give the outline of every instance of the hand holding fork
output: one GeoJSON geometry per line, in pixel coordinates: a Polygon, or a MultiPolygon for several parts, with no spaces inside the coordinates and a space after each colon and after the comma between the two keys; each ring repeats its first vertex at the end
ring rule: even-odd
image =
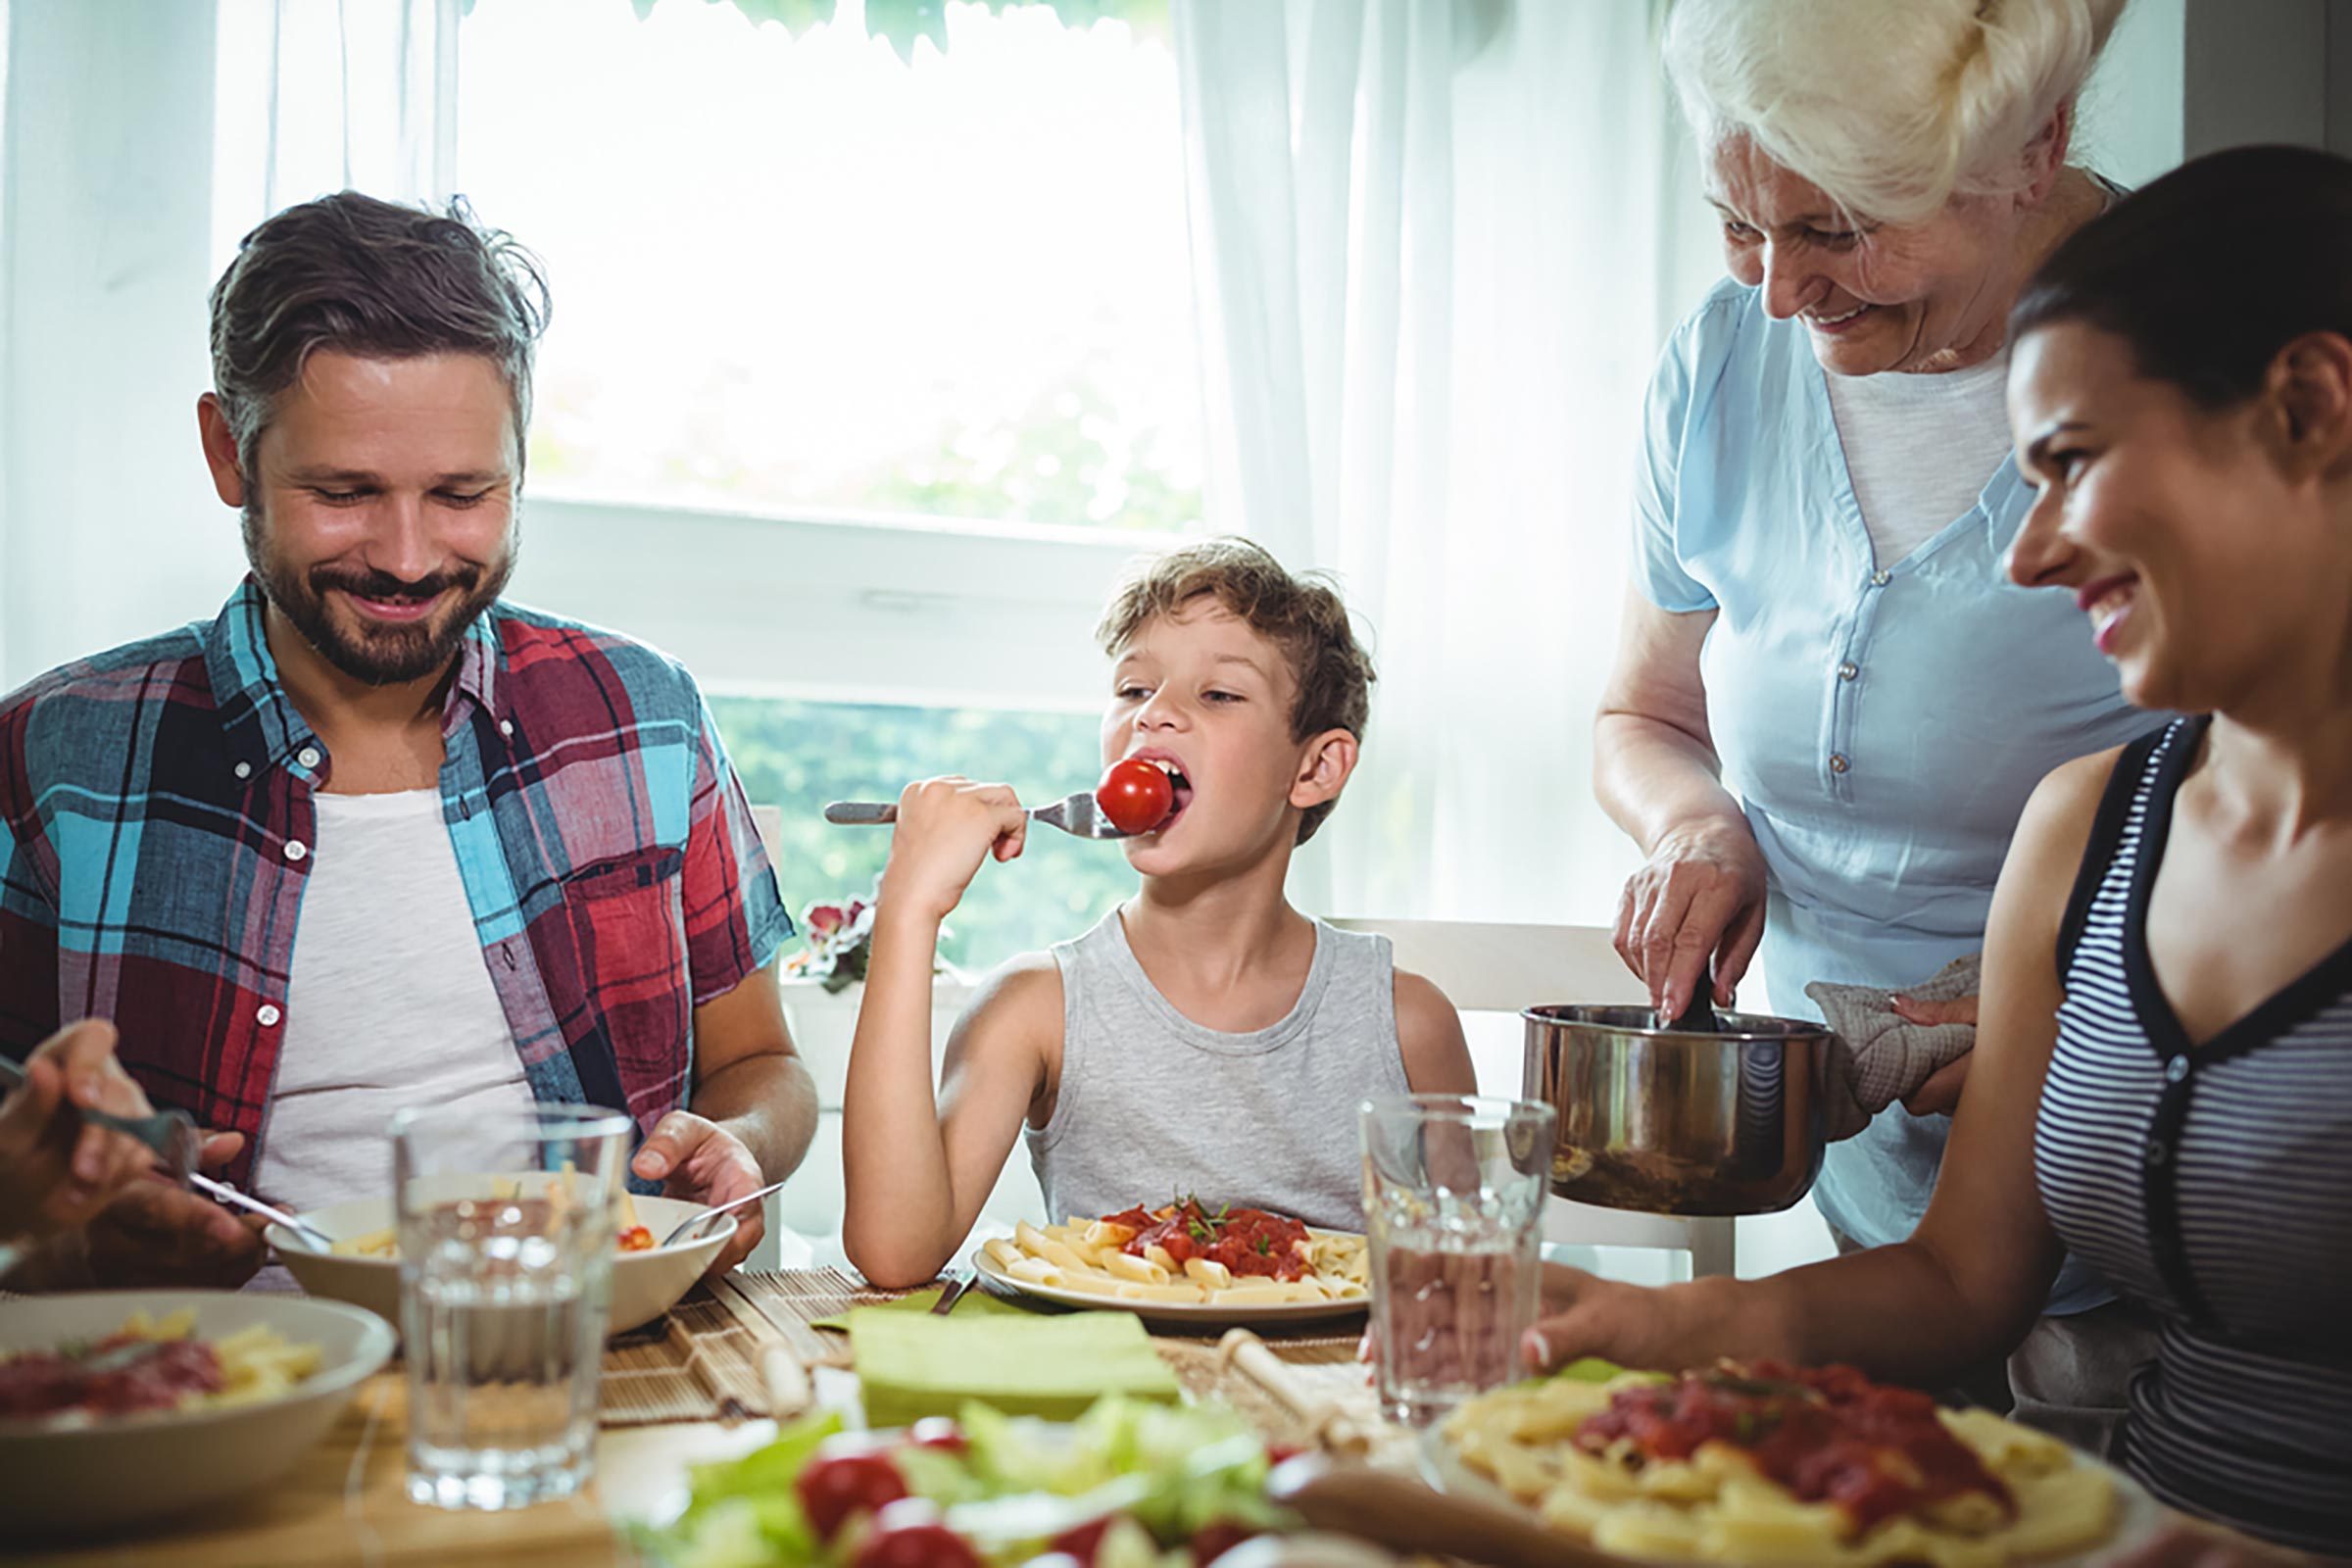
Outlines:
{"type": "MultiPolygon", "coordinates": [[[[1115,839],[1131,836],[1114,826],[1102,812],[1094,791],[1080,791],[1045,806],[1020,808],[1026,816],[1078,837],[1090,839],[1115,839]]],[[[823,808],[826,821],[840,825],[877,825],[897,822],[900,808],[895,803],[836,802],[823,808]]]]}

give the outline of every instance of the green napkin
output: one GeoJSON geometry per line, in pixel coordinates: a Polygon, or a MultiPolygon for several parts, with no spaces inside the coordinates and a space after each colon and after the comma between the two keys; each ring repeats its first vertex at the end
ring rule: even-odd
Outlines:
{"type": "Polygon", "coordinates": [[[1158,1355],[1139,1319],[1124,1312],[1084,1312],[1060,1316],[979,1314],[966,1317],[960,1304],[953,1316],[940,1317],[886,1307],[859,1307],[849,1313],[849,1330],[868,1424],[877,1428],[901,1426],[929,1415],[955,1415],[967,1400],[979,1400],[1006,1413],[1072,1419],[1101,1397],[1111,1395],[1177,1403],[1181,1388],[1172,1368],[1158,1355]]]}
{"type": "MultiPolygon", "coordinates": [[[[902,1311],[927,1313],[938,1298],[943,1287],[933,1286],[917,1290],[899,1298],[865,1307],[852,1309],[810,1322],[811,1328],[849,1332],[851,1310],[902,1311]]],[[[952,1309],[952,1315],[959,1318],[967,1315],[1032,1317],[1040,1315],[1039,1311],[1004,1299],[973,1284],[952,1309]]]]}

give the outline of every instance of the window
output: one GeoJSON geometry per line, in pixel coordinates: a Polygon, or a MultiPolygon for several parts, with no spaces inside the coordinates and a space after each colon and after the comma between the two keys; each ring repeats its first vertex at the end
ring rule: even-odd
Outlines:
{"type": "MultiPolygon", "coordinates": [[[[1165,35],[1116,20],[1066,27],[1047,6],[948,4],[945,51],[924,40],[904,61],[850,0],[823,25],[754,24],[737,6],[660,0],[641,18],[629,0],[475,0],[460,28],[450,186],[546,260],[555,309],[540,360],[519,597],[653,640],[695,669],[753,801],[784,808],[779,877],[791,909],[868,892],[887,853],[887,832],[829,827],[817,813],[833,798],[892,799],[908,779],[950,771],[1011,782],[1026,798],[1063,794],[1098,777],[1102,660],[1088,633],[1124,563],[1198,524],[1201,437],[1175,65],[1165,35]]],[[[951,923],[946,956],[971,969],[1080,933],[1134,885],[1120,854],[1046,831],[1014,865],[985,867],[951,923]]]]}
{"type": "MultiPolygon", "coordinates": [[[[778,872],[785,901],[797,917],[810,904],[868,898],[888,853],[888,829],[830,826],[820,818],[829,800],[892,800],[908,779],[950,773],[1008,782],[1028,801],[1045,801],[1086,786],[1100,773],[1099,723],[1093,716],[717,697],[710,704],[751,801],[783,808],[778,872]]],[[[941,952],[951,961],[974,971],[1081,934],[1136,887],[1136,879],[1116,843],[1081,841],[1050,828],[1038,828],[1018,860],[984,864],[948,925],[941,952]]]]}
{"type": "Polygon", "coordinates": [[[1174,61],[1165,42],[1116,21],[1066,28],[1047,6],[948,5],[945,53],[923,41],[904,63],[850,2],[824,26],[753,25],[736,7],[666,0],[641,19],[625,0],[477,0],[462,28],[455,183],[487,219],[517,233],[549,260],[557,307],[541,359],[532,479],[541,495],[789,513],[908,513],[983,520],[1174,530],[1199,516],[1200,437],[1174,61]]]}

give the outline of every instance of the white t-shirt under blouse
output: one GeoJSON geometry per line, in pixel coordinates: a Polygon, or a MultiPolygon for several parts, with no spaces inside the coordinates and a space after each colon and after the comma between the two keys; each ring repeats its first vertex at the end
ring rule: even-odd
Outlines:
{"type": "Polygon", "coordinates": [[[2004,405],[2009,354],[2006,348],[1988,361],[1963,369],[1935,373],[1886,372],[1855,377],[1826,373],[1831,405],[1852,485],[1880,567],[1890,567],[1954,521],[1977,508],[1982,492],[2001,468],[2013,446],[2004,405]]]}
{"type": "Polygon", "coordinates": [[[284,1037],[254,1177],[254,1190],[293,1209],[306,1209],[392,1190],[389,1118],[413,1104],[526,1109],[534,1102],[511,1030],[485,964],[436,789],[365,796],[316,795],[317,827],[284,1009],[284,1037]]]}

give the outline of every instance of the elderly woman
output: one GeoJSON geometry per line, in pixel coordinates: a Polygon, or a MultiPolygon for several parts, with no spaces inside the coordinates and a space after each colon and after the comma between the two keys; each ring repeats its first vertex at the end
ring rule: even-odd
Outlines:
{"type": "MultiPolygon", "coordinates": [[[[2114,198],[2113,189],[2068,162],[2074,100],[2122,5],[2112,0],[1680,0],[1666,35],[1666,64],[1700,142],[1731,275],[1673,335],[1649,390],[1630,607],[1595,735],[1600,802],[1648,856],[1621,902],[1617,945],[1665,1011],[1678,1012],[1708,980],[1724,1004],[1760,949],[1774,1010],[1802,1013],[1813,980],[1897,991],[1981,949],[1991,889],[2028,792],[2051,767],[2144,728],[2062,600],[2008,584],[2000,566],[2033,496],[2010,460],[2003,399],[2008,310],[2036,265],[2114,198]]],[[[2147,1333],[2086,1269],[2057,1275],[2046,1326],[2009,1366],[1972,1369],[1971,1393],[2058,1432],[2094,1446],[2120,1411],[2123,1379],[2147,1352],[2147,1333]]],[[[1927,1208],[1969,1057],[1962,1056],[1829,1152],[1815,1197],[1842,1248],[1902,1241],[1927,1208]]],[[[1905,1012],[1915,1022],[1973,1022],[1974,999],[1905,1012]]]]}
{"type": "Polygon", "coordinates": [[[2068,1249],[2162,1322],[2159,1355],[2132,1380],[2124,1460],[2163,1500],[2291,1546],[2352,1554],[2352,164],[2313,150],[2254,147],[2212,156],[2169,174],[2068,241],[2017,305],[2008,396],[2020,460],[2036,492],[2007,561],[2012,579],[2077,620],[2075,635],[2112,662],[2135,706],[2198,714],[2056,769],[2032,796],[1992,900],[1976,1064],[1932,1206],[1912,1240],[1765,1279],[1639,1291],[1558,1271],[1548,1280],[1556,1309],[1529,1347],[1543,1360],[1591,1352],[1648,1367],[1702,1364],[1715,1353],[1855,1362],[1883,1377],[1928,1383],[2026,1333],[2068,1249]],[[2258,287],[2245,284],[2246,257],[2264,258],[2258,287]]]}

